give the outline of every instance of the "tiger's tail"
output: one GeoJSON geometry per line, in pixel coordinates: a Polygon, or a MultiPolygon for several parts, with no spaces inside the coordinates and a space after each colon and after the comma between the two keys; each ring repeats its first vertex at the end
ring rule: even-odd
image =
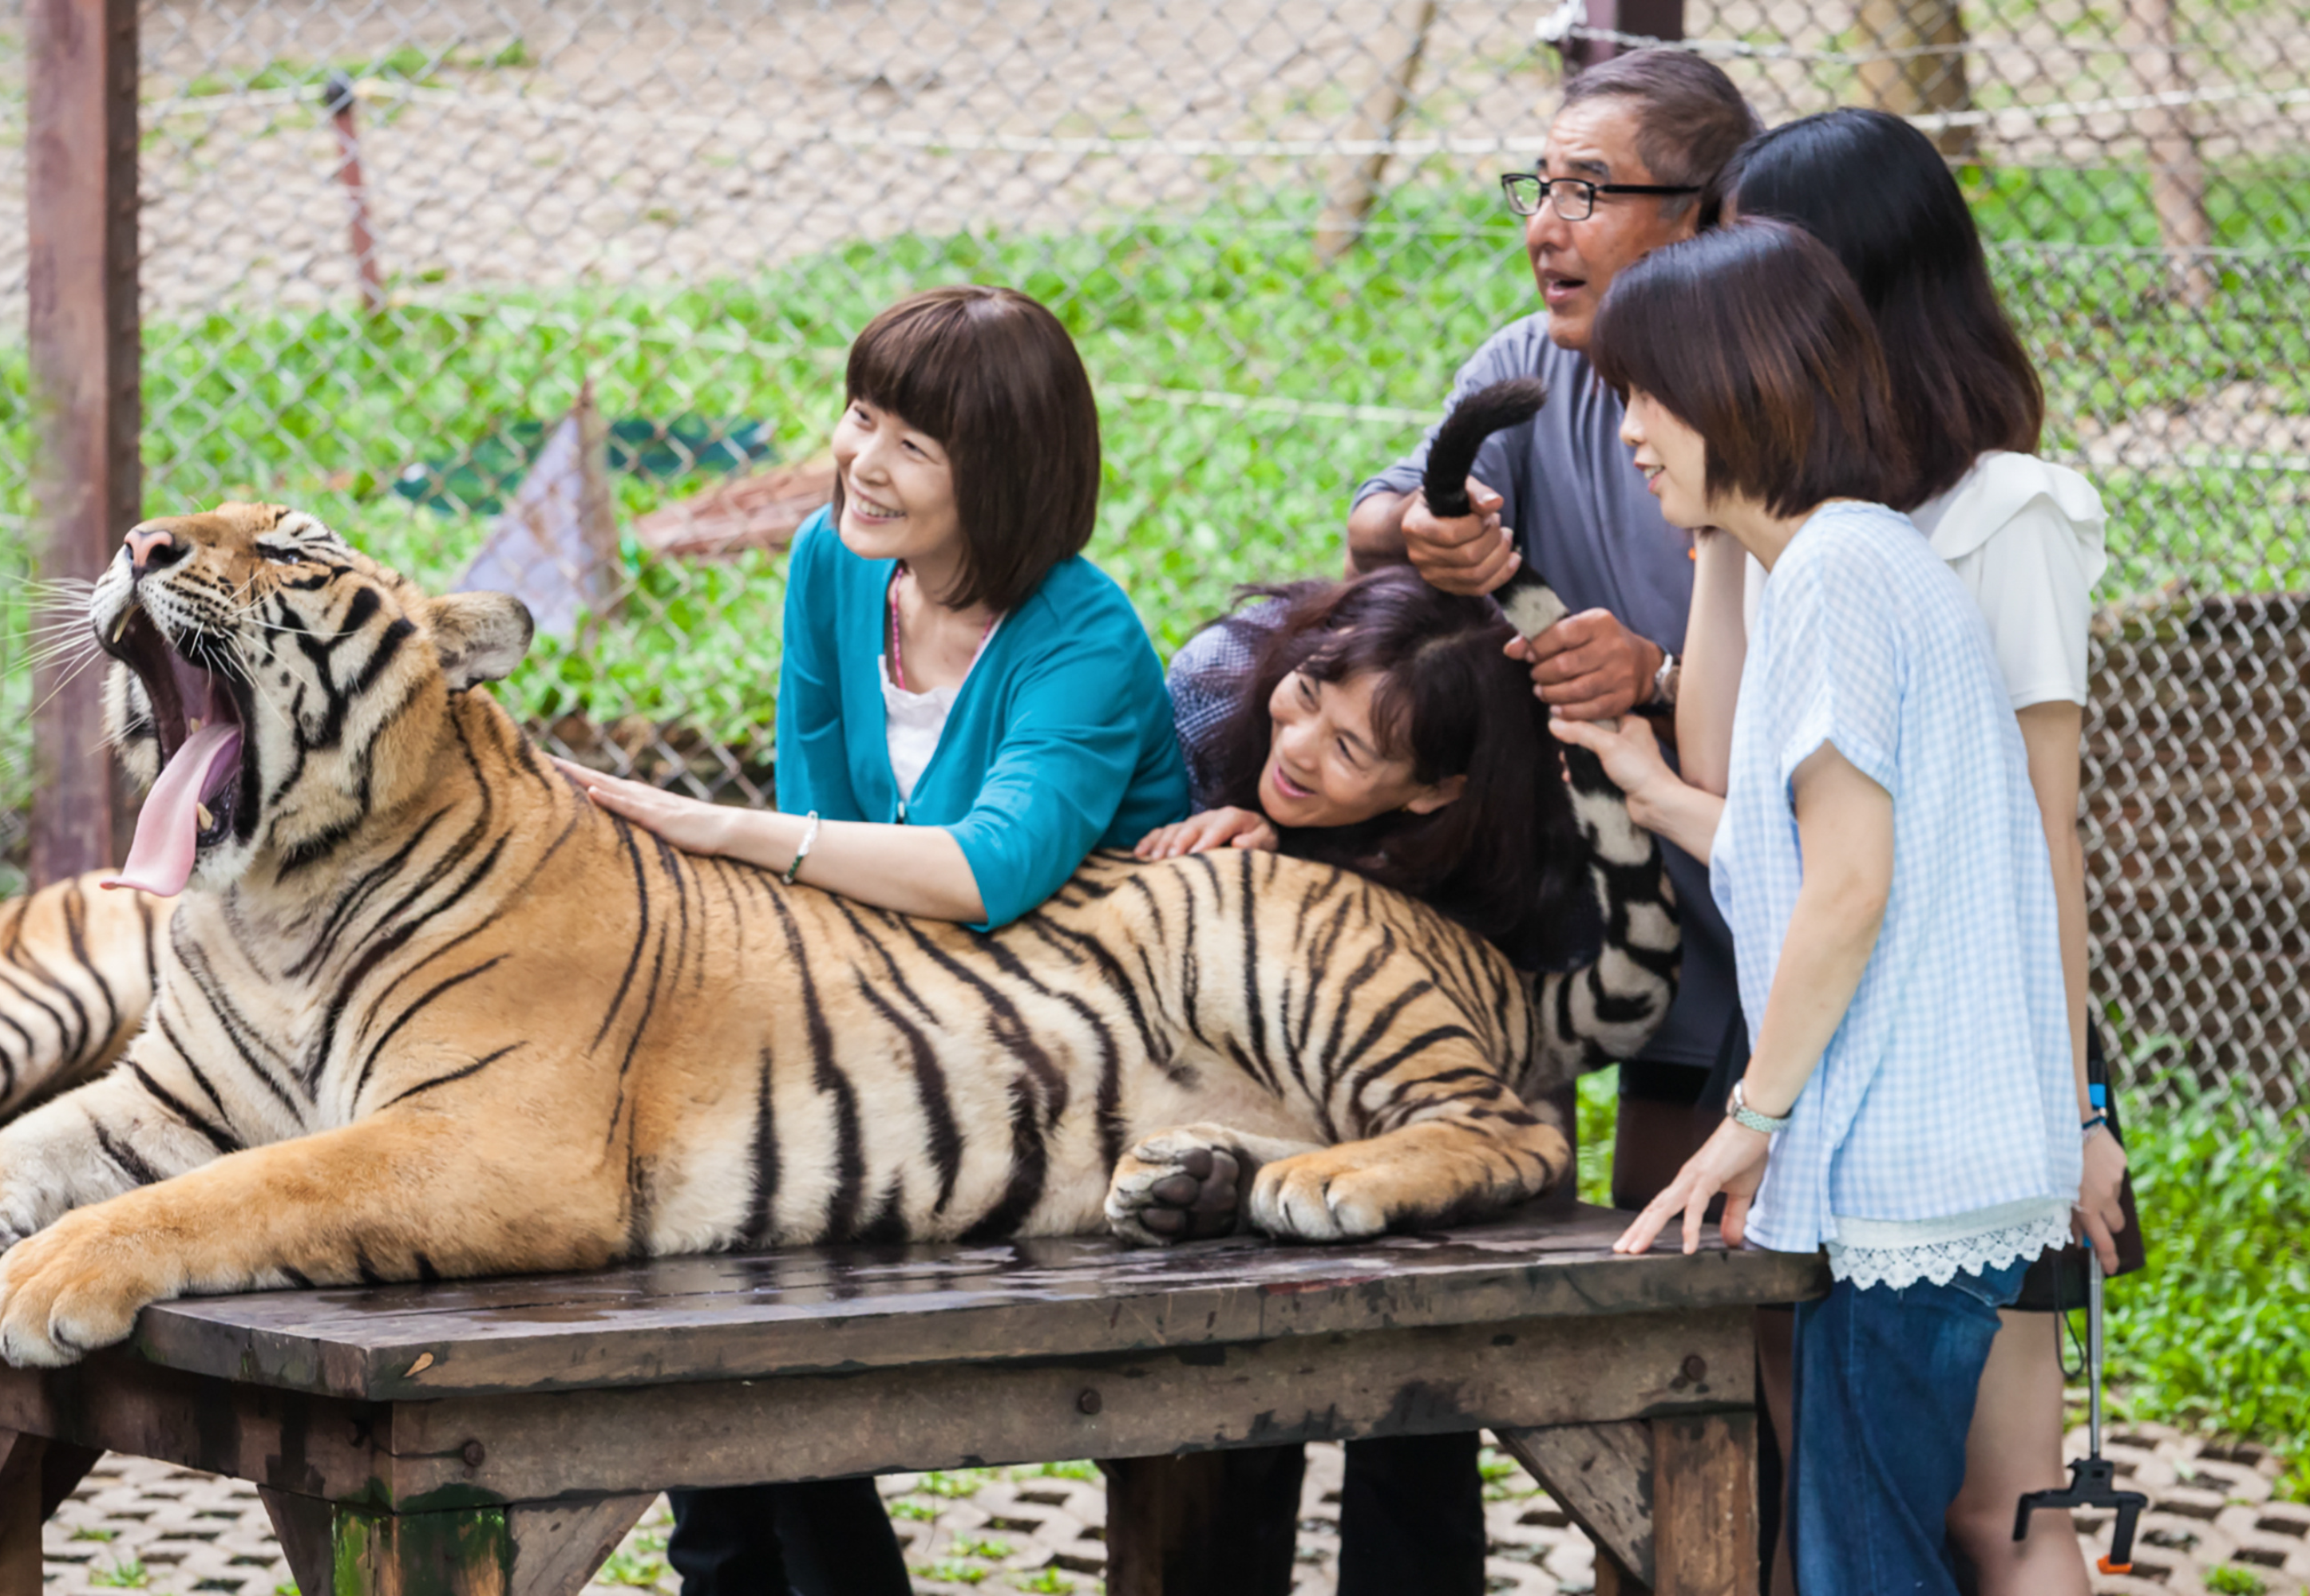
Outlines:
{"type": "Polygon", "coordinates": [[[1579,1075],[1634,1055],[1662,1026],[1676,993],[1680,957],[1680,917],[1657,839],[1630,819],[1624,798],[1591,750],[1569,746],[1563,748],[1576,820],[1588,852],[1588,880],[1603,925],[1600,950],[1587,965],[1536,978],[1533,1008],[1535,1033],[1522,1094],[1529,1102],[1579,1075]]]}

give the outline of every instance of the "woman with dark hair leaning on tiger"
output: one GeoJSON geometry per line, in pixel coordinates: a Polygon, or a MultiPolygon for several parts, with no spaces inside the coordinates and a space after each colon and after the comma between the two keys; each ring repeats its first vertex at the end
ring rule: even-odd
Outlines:
{"type": "MultiPolygon", "coordinates": [[[[1515,633],[1493,598],[1446,594],[1400,566],[1355,578],[1245,590],[1245,603],[1190,640],[1173,660],[1168,681],[1198,813],[1141,841],[1140,858],[1170,858],[1222,849],[1268,850],[1341,865],[1408,894],[1489,939],[1523,969],[1581,967],[1582,977],[1556,984],[1560,1001],[1602,1003],[1605,965],[1594,950],[1612,947],[1622,993],[1654,990],[1663,1013],[1675,977],[1675,907],[1656,855],[1642,846],[1594,755],[1559,749],[1524,667],[1503,652],[1515,633]],[[1598,858],[1628,860],[1599,902],[1582,880],[1592,841],[1598,858]]],[[[1481,1592],[1486,1551],[1477,1433],[1472,1431],[1350,1443],[1341,1503],[1341,1592],[1481,1592]]],[[[1304,1456],[1297,1445],[1229,1452],[1227,1534],[1245,1548],[1239,1596],[1280,1596],[1290,1587],[1304,1456]]],[[[1171,1210],[1150,1209],[1140,1222],[1169,1234],[1195,1231],[1194,1201],[1215,1184],[1229,1193],[1241,1175],[1224,1160],[1201,1182],[1174,1180],[1171,1210]]],[[[1594,1048],[1582,1065],[1600,1068],[1620,1055],[1594,1048]]]]}

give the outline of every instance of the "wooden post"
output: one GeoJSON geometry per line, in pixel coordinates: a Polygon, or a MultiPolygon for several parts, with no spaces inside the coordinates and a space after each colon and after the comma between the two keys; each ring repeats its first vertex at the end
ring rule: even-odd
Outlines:
{"type": "MultiPolygon", "coordinates": [[[[1590,28],[1648,39],[1670,40],[1684,39],[1683,0],[1585,0],[1585,25],[1590,28]]],[[[1568,75],[1639,48],[1609,39],[1575,38],[1562,42],[1560,48],[1568,75]]]]}
{"type": "Polygon", "coordinates": [[[1209,1532],[1225,1501],[1226,1462],[1222,1453],[1208,1451],[1180,1455],[1116,1459],[1103,1462],[1107,1482],[1106,1589],[1109,1596],[1203,1596],[1233,1588],[1237,1577],[1229,1566],[1227,1538],[1209,1532]]]}
{"type": "Polygon", "coordinates": [[[2147,108],[2140,114],[2139,126],[2147,143],[2151,199],[2167,262],[2168,284],[2185,305],[2203,309],[2215,297],[2216,279],[2207,255],[2212,233],[2206,209],[2204,173],[2186,102],[2193,85],[2176,45],[2172,0],[2138,0],[2137,13],[2145,39],[2133,57],[2142,95],[2169,101],[2147,108]]]}
{"type": "MultiPolygon", "coordinates": [[[[37,515],[43,536],[38,574],[49,581],[95,578],[137,515],[140,500],[137,272],[137,11],[135,0],[27,0],[26,42],[30,67],[28,220],[29,348],[37,444],[37,515]]],[[[102,670],[91,664],[70,677],[70,660],[43,665],[35,672],[35,781],[30,865],[33,886],[109,863],[114,858],[109,768],[101,729],[102,670]]]]}
{"type": "MultiPolygon", "coordinates": [[[[1864,104],[1904,117],[1955,113],[1972,108],[1965,56],[1968,41],[1958,0],[1862,0],[1858,20],[1864,49],[1872,46],[1889,57],[1863,62],[1856,70],[1864,104]]],[[[1954,158],[1971,155],[1978,141],[1971,126],[1945,127],[1932,136],[1943,154],[1954,158]]]]}
{"type": "MultiPolygon", "coordinates": [[[[1385,26],[1369,46],[1381,63],[1381,76],[1369,91],[1346,135],[1353,141],[1393,144],[1400,135],[1412,106],[1412,89],[1437,12],[1437,0],[1396,0],[1385,26]]],[[[1354,245],[1378,199],[1388,156],[1385,150],[1342,159],[1318,224],[1316,246],[1318,264],[1328,265],[1354,245]]]]}

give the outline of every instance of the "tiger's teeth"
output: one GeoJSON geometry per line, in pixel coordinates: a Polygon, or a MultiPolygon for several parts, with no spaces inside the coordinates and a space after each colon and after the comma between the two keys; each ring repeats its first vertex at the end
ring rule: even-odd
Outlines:
{"type": "Polygon", "coordinates": [[[204,830],[210,828],[213,824],[213,816],[204,803],[196,802],[195,807],[197,819],[201,828],[204,830]]]}
{"type": "Polygon", "coordinates": [[[188,736],[202,730],[203,721],[197,716],[188,718],[187,731],[188,736]]]}
{"type": "Polygon", "coordinates": [[[134,613],[134,609],[123,611],[112,631],[109,641],[117,646],[123,638],[134,613]]]}

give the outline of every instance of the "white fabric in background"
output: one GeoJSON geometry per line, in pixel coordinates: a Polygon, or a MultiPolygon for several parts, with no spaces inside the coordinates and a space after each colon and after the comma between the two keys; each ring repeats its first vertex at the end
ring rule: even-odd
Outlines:
{"type": "MultiPolygon", "coordinates": [[[[1975,599],[1986,621],[2012,709],[2055,700],[2085,705],[2089,692],[2088,636],[2092,589],[2106,568],[2105,510],[2096,490],[2077,473],[2029,455],[2001,451],[1984,454],[1955,488],[1910,512],[1910,517],[1975,599]]],[[[1751,556],[1747,561],[1744,607],[1748,632],[1753,638],[1767,573],[1751,556]]]]}

